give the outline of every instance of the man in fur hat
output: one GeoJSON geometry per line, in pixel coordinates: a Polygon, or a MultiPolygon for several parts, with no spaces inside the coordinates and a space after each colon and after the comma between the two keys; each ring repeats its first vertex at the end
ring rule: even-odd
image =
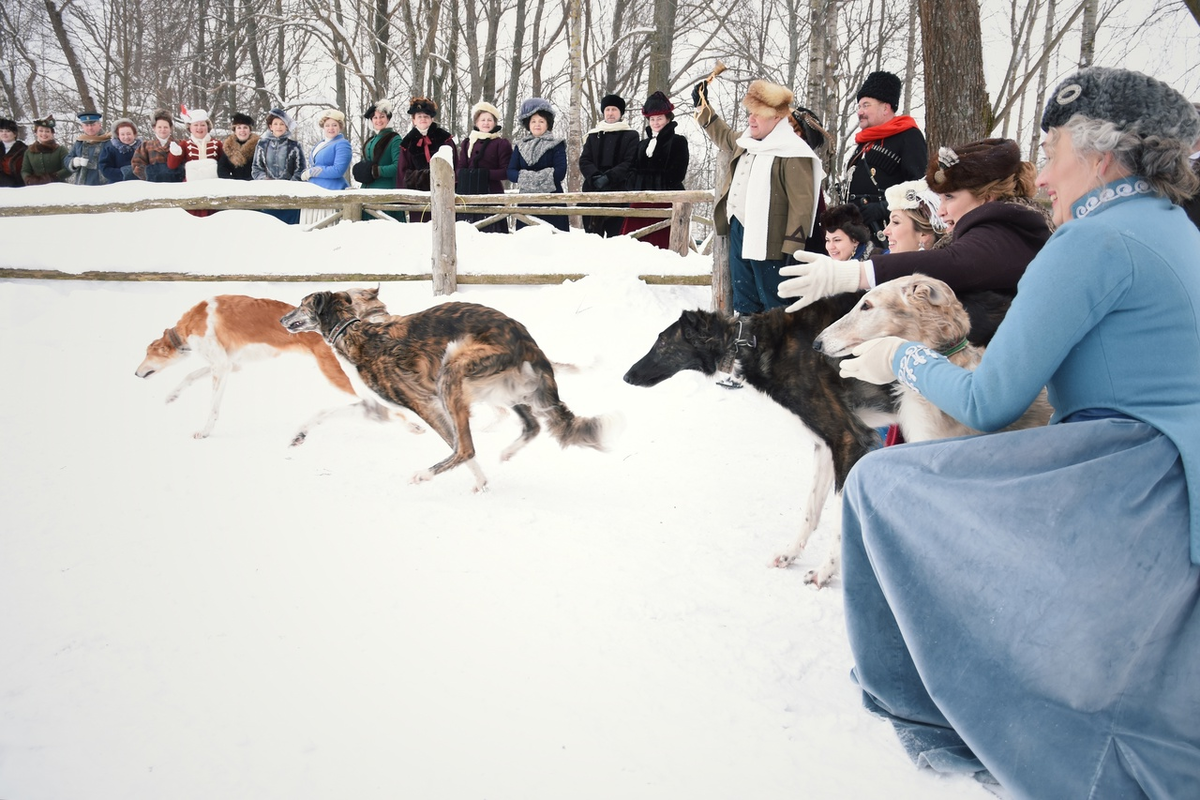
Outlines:
{"type": "MultiPolygon", "coordinates": [[[[582,147],[578,164],[584,179],[582,188],[583,192],[604,191],[620,191],[626,188],[628,173],[638,152],[639,136],[623,118],[626,108],[626,100],[615,94],[608,94],[601,99],[602,121],[589,131],[582,147]]],[[[622,230],[623,217],[584,216],[583,220],[585,231],[606,236],[618,236],[622,230]]]]}
{"type": "Polygon", "coordinates": [[[780,269],[789,255],[803,248],[814,226],[821,183],[824,175],[819,158],[788,121],[794,94],[785,87],[763,80],[752,81],[742,102],[748,113],[747,130],[738,134],[716,115],[706,100],[707,81],[700,81],[693,90],[692,98],[697,108],[696,121],[719,148],[731,153],[730,170],[717,194],[713,220],[718,234],[729,237],[729,258],[734,310],[745,315],[784,305],[777,293],[780,269]]]}
{"type": "Polygon", "coordinates": [[[882,232],[887,223],[889,213],[885,196],[886,189],[899,183],[923,178],[928,162],[926,141],[913,118],[907,115],[898,115],[902,83],[899,77],[885,70],[869,74],[856,96],[858,100],[857,113],[860,129],[855,138],[857,146],[848,163],[842,186],[846,201],[857,206],[878,244],[884,241],[882,232]]]}
{"type": "Polygon", "coordinates": [[[94,111],[83,111],[77,115],[82,131],[64,158],[64,167],[71,173],[65,181],[77,185],[100,185],[107,182],[100,172],[99,163],[101,151],[110,138],[110,134],[101,133],[101,114],[94,111]]]}

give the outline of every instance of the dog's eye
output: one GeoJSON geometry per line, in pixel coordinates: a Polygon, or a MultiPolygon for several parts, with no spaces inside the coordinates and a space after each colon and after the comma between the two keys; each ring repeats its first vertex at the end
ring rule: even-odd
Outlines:
{"type": "Polygon", "coordinates": [[[869,310],[873,307],[870,301],[864,299],[859,308],[860,310],[865,311],[869,310]]]}

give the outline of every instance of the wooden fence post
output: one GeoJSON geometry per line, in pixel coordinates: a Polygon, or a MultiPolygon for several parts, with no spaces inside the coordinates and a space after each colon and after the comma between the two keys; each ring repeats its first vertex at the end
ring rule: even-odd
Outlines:
{"type": "Polygon", "coordinates": [[[453,294],[457,289],[457,278],[456,273],[457,257],[455,231],[455,184],[453,151],[448,145],[443,145],[430,163],[431,192],[432,252],[432,281],[435,295],[453,294]]]}
{"type": "Polygon", "coordinates": [[[689,254],[691,245],[691,220],[693,204],[686,202],[674,202],[672,206],[672,210],[669,243],[669,249],[674,252],[685,257],[689,254]]]}
{"type": "Polygon", "coordinates": [[[714,178],[714,197],[713,201],[714,233],[712,251],[712,305],[714,310],[726,313],[732,313],[733,308],[731,279],[729,267],[729,236],[715,234],[716,205],[718,198],[716,192],[723,184],[724,177],[728,175],[730,163],[730,152],[720,149],[717,154],[714,178]]]}

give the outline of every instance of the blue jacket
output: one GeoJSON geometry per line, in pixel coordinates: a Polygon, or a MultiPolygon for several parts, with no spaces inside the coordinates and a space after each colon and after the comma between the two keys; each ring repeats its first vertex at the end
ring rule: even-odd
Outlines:
{"type": "Polygon", "coordinates": [[[137,180],[131,164],[136,150],[142,145],[142,141],[139,137],[131,144],[127,145],[116,138],[111,138],[102,149],[99,156],[99,167],[101,175],[109,184],[127,180],[137,180]]]}
{"type": "Polygon", "coordinates": [[[302,146],[288,135],[277,137],[269,131],[261,136],[255,150],[251,173],[253,180],[301,180],[301,174],[307,165],[302,146]]]}
{"type": "Polygon", "coordinates": [[[321,174],[310,179],[311,183],[333,191],[347,188],[349,184],[344,176],[352,160],[352,149],[350,144],[341,133],[332,140],[324,140],[313,148],[310,160],[310,167],[322,167],[321,174]]]}
{"type": "Polygon", "coordinates": [[[101,174],[99,165],[101,153],[110,140],[107,134],[101,137],[95,137],[90,141],[85,141],[83,136],[74,142],[63,161],[63,167],[71,172],[66,182],[78,185],[101,185],[107,182],[101,174]],[[82,167],[76,167],[73,160],[78,157],[86,158],[88,163],[82,167]]]}
{"type": "Polygon", "coordinates": [[[975,372],[960,369],[927,349],[910,342],[898,349],[893,365],[901,379],[958,420],[981,431],[998,430],[1018,418],[1045,385],[1057,421],[1083,409],[1110,409],[1150,424],[1170,438],[1180,452],[1189,488],[1192,562],[1200,565],[1200,262],[1200,234],[1181,208],[1150,194],[1146,182],[1133,178],[1114,182],[1084,196],[1073,206],[1074,219],[1059,228],[1025,270],[1015,300],[975,372]]]}

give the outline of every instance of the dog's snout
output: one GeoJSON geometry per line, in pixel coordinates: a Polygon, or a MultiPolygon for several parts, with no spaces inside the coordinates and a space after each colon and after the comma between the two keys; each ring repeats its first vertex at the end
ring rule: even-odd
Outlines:
{"type": "Polygon", "coordinates": [[[824,354],[824,344],[820,336],[813,341],[812,347],[816,352],[824,354]]]}

